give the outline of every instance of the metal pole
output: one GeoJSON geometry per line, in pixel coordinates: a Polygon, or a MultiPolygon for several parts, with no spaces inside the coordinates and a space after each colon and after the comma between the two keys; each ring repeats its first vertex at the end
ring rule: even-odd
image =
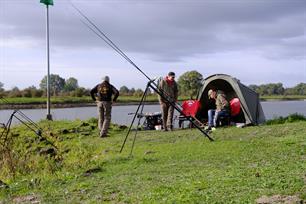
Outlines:
{"type": "Polygon", "coordinates": [[[50,110],[51,105],[50,98],[50,63],[49,46],[49,7],[50,6],[46,5],[46,34],[47,52],[47,116],[47,120],[52,120],[52,116],[50,110]]]}

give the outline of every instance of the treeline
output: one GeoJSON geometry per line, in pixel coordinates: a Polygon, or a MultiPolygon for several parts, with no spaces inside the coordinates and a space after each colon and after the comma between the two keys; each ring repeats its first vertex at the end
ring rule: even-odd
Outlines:
{"type": "MultiPolygon", "coordinates": [[[[72,77],[67,79],[63,78],[56,74],[50,74],[50,92],[51,96],[68,96],[77,97],[90,96],[90,89],[78,86],[78,80],[72,77]]],[[[40,81],[39,88],[32,86],[28,87],[24,89],[19,89],[18,87],[14,87],[10,90],[4,90],[4,84],[0,81],[0,96],[5,97],[13,98],[18,97],[26,97],[30,98],[39,97],[46,97],[47,93],[47,76],[43,76],[45,77],[40,81]]],[[[141,96],[145,92],[141,89],[129,88],[123,85],[120,89],[120,94],[128,96],[141,96]]],[[[148,94],[151,94],[150,90],[148,94]]]]}
{"type": "MultiPolygon", "coordinates": [[[[56,74],[50,74],[50,86],[51,90],[50,92],[52,96],[70,96],[75,97],[90,96],[90,89],[87,89],[78,85],[78,80],[72,77],[65,79],[56,74]]],[[[282,83],[268,83],[270,84],[254,85],[249,85],[249,88],[257,92],[260,96],[287,95],[295,95],[306,96],[306,83],[301,83],[291,88],[284,88],[282,83]]],[[[202,85],[203,77],[199,72],[194,70],[186,72],[179,77],[177,81],[179,88],[179,92],[180,96],[194,98],[196,97],[198,92],[202,85]]],[[[17,87],[15,87],[10,90],[4,90],[3,88],[4,84],[0,82],[0,96],[11,97],[41,97],[46,95],[47,75],[40,81],[39,88],[32,86],[21,90],[17,87]]],[[[125,96],[135,96],[140,97],[144,92],[144,90],[132,88],[130,89],[126,86],[119,87],[120,95],[125,96]]],[[[148,94],[155,94],[150,89],[148,94]]]]}
{"type": "MultiPolygon", "coordinates": [[[[85,95],[89,95],[90,90],[87,89],[83,87],[79,87],[77,79],[76,79],[72,77],[65,79],[56,74],[51,74],[50,77],[50,94],[53,96],[69,96],[80,97],[85,95]]],[[[0,82],[0,96],[11,97],[42,97],[47,95],[47,76],[46,76],[40,81],[39,88],[32,86],[31,86],[24,89],[19,89],[18,87],[14,87],[10,90],[4,90],[3,88],[4,84],[0,82]]]]}
{"type": "Polygon", "coordinates": [[[254,85],[249,85],[249,89],[250,88],[255,91],[261,96],[282,95],[306,95],[306,83],[300,83],[295,86],[291,88],[284,88],[282,83],[268,83],[270,84],[254,85]]]}

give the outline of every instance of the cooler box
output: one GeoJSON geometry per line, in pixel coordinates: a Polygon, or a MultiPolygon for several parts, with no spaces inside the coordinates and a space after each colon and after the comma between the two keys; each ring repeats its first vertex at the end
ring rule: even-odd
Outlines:
{"type": "Polygon", "coordinates": [[[241,110],[241,106],[240,101],[238,98],[233,98],[230,102],[231,116],[235,116],[239,114],[241,110]]]}
{"type": "Polygon", "coordinates": [[[199,110],[200,106],[201,105],[199,100],[186,100],[188,101],[183,101],[182,106],[182,111],[185,115],[186,116],[190,116],[195,117],[198,110],[199,110]]]}

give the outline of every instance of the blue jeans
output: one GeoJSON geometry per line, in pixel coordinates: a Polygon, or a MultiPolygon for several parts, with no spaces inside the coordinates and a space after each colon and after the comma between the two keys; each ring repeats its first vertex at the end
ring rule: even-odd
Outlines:
{"type": "Polygon", "coordinates": [[[214,121],[215,109],[209,109],[208,112],[208,126],[212,127],[213,125],[214,127],[214,121]]]}
{"type": "Polygon", "coordinates": [[[215,111],[214,121],[214,125],[215,127],[219,126],[220,118],[221,117],[229,117],[229,112],[226,110],[222,110],[220,111],[215,111]]]}

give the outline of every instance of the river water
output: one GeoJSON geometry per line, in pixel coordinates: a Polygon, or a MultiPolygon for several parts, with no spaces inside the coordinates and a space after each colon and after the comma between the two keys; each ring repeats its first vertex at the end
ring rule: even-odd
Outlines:
{"type": "MultiPolygon", "coordinates": [[[[272,119],[276,117],[282,116],[284,117],[294,113],[298,113],[302,115],[306,116],[306,101],[274,101],[272,102],[261,102],[261,104],[267,120],[272,119]]],[[[97,117],[97,111],[96,107],[79,107],[75,108],[70,108],[52,109],[51,112],[53,120],[73,120],[78,119],[85,120],[93,117],[97,117]]],[[[112,122],[118,124],[125,125],[129,125],[133,117],[132,113],[136,111],[138,105],[125,105],[123,106],[114,106],[112,112],[112,122]]],[[[24,114],[34,121],[38,121],[46,118],[46,109],[24,109],[26,110],[21,110],[24,114]]],[[[13,111],[14,110],[0,110],[0,123],[6,123],[13,111]]],[[[159,105],[144,105],[144,112],[159,112],[160,110],[159,105]]],[[[18,120],[14,119],[12,123],[17,125],[18,120]]],[[[176,112],[175,115],[179,115],[176,112]]]]}

